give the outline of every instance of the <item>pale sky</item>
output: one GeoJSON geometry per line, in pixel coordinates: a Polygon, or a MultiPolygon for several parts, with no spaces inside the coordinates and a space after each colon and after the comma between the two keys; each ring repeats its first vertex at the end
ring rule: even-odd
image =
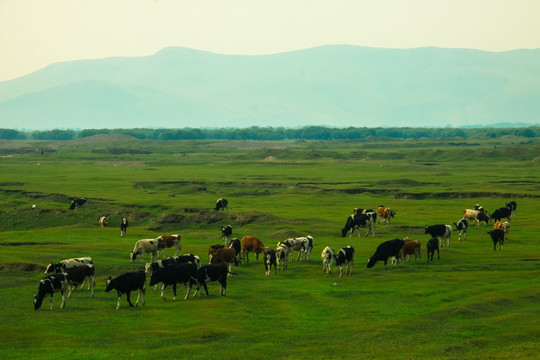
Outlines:
{"type": "Polygon", "coordinates": [[[330,44],[344,44],[388,48],[409,48],[429,46],[477,49],[496,52],[526,48],[540,48],[540,0],[245,0],[0,0],[0,81],[16,78],[35,71],[55,62],[123,56],[149,56],[167,46],[180,46],[225,54],[270,54],[330,44]]]}

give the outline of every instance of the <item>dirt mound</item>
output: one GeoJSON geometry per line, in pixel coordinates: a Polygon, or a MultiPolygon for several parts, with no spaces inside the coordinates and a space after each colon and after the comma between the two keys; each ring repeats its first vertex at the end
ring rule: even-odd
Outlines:
{"type": "Polygon", "coordinates": [[[21,263],[13,263],[9,264],[0,264],[0,271],[24,272],[43,272],[45,271],[45,267],[40,265],[35,264],[21,263]]]}

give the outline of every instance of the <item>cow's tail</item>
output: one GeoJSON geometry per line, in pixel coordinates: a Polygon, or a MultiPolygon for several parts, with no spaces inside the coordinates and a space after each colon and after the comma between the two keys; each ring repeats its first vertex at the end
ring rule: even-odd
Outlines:
{"type": "Polygon", "coordinates": [[[237,273],[229,271],[226,271],[229,273],[227,274],[238,275],[237,273]]]}

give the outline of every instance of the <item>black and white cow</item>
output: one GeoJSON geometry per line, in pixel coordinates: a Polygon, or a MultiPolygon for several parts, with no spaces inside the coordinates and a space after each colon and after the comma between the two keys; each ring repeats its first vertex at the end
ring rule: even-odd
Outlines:
{"type": "Polygon", "coordinates": [[[78,285],[82,286],[88,279],[89,287],[91,293],[91,297],[94,297],[95,281],[94,274],[95,276],[95,270],[94,265],[90,264],[85,264],[80,266],[70,267],[63,270],[68,276],[69,283],[69,287],[68,298],[70,298],[72,293],[78,285]]]}
{"type": "MultiPolygon", "coordinates": [[[[382,243],[378,246],[373,256],[370,257],[367,264],[367,268],[371,268],[379,261],[384,261],[384,265],[387,265],[388,258],[394,257],[397,259],[403,259],[403,248],[405,243],[403,239],[399,238],[389,240],[382,243]]],[[[397,260],[396,262],[394,265],[397,265],[397,260]]]]}
{"type": "Polygon", "coordinates": [[[236,238],[232,239],[229,245],[229,248],[233,248],[236,252],[236,253],[238,257],[242,250],[242,246],[240,240],[236,238]]]}
{"type": "Polygon", "coordinates": [[[301,258],[306,261],[311,261],[311,255],[313,248],[313,238],[311,235],[307,235],[309,236],[295,238],[295,241],[300,242],[301,246],[301,248],[298,255],[297,261],[301,258]]]}
{"type": "MultiPolygon", "coordinates": [[[[232,234],[233,230],[231,225],[226,225],[221,228],[222,237],[224,245],[229,245],[230,237],[232,234]]],[[[238,252],[237,252],[238,254],[240,253],[238,252]]]]}
{"type": "Polygon", "coordinates": [[[275,249],[265,248],[264,253],[264,261],[266,273],[266,277],[270,275],[272,266],[274,267],[275,274],[277,274],[276,253],[275,249]]]}
{"type": "Polygon", "coordinates": [[[354,230],[358,228],[358,236],[360,236],[359,227],[366,227],[367,229],[365,236],[368,236],[369,232],[371,231],[373,237],[375,233],[375,227],[376,213],[358,214],[352,214],[352,215],[348,217],[344,228],[341,229],[342,237],[345,237],[348,231],[350,230],[349,238],[351,237],[354,231],[354,230]]]}
{"type": "Polygon", "coordinates": [[[82,208],[84,211],[85,207],[85,204],[87,200],[86,198],[76,198],[78,199],[74,199],[71,203],[69,209],[73,210],[75,209],[82,208]]]}
{"type": "Polygon", "coordinates": [[[50,275],[41,280],[38,289],[38,294],[34,296],[34,309],[37,310],[40,308],[45,297],[50,296],[50,309],[54,308],[53,307],[53,294],[56,292],[60,292],[62,296],[61,308],[64,308],[65,304],[66,293],[68,290],[69,284],[69,280],[67,275],[62,273],[50,275]]]}
{"type": "Polygon", "coordinates": [[[325,272],[329,274],[331,273],[331,268],[333,260],[334,259],[336,255],[334,249],[328,246],[326,246],[323,250],[321,254],[322,261],[323,265],[323,272],[325,272]]]}
{"type": "Polygon", "coordinates": [[[464,218],[462,218],[462,219],[455,223],[453,224],[455,225],[459,235],[458,237],[458,241],[461,241],[461,238],[463,234],[463,240],[466,240],[466,236],[468,225],[468,221],[464,218]]]}
{"type": "Polygon", "coordinates": [[[218,211],[221,210],[226,210],[228,213],[228,202],[227,200],[223,198],[219,198],[218,200],[217,198],[216,204],[214,210],[218,211]]]}
{"type": "Polygon", "coordinates": [[[343,270],[345,267],[345,275],[352,275],[354,258],[354,254],[355,250],[352,246],[347,246],[340,249],[335,257],[336,261],[336,266],[339,266],[340,270],[340,274],[339,277],[342,277],[344,273],[343,270]]]}
{"type": "Polygon", "coordinates": [[[452,228],[450,225],[440,224],[436,224],[438,225],[425,226],[425,234],[428,234],[432,236],[430,237],[436,237],[440,238],[440,246],[442,249],[445,245],[445,239],[446,241],[446,247],[448,247],[450,242],[452,230],[452,228]]]}
{"type": "Polygon", "coordinates": [[[281,271],[287,270],[289,249],[285,243],[284,243],[279,242],[276,248],[276,267],[280,268],[281,271]]]}
{"type": "Polygon", "coordinates": [[[513,200],[506,203],[506,207],[510,209],[511,211],[511,218],[513,219],[515,217],[515,213],[517,208],[517,203],[513,200]]]}
{"type": "Polygon", "coordinates": [[[138,296],[135,305],[138,306],[139,300],[142,299],[142,305],[145,306],[145,290],[146,276],[144,270],[140,270],[138,271],[125,273],[113,279],[109,276],[107,280],[105,292],[109,292],[114,289],[117,291],[118,296],[118,300],[117,304],[116,309],[119,309],[120,305],[121,295],[125,292],[127,300],[131,307],[135,306],[130,302],[130,292],[138,290],[138,296]]]}
{"type": "Polygon", "coordinates": [[[511,222],[512,212],[511,208],[506,207],[503,207],[496,209],[490,216],[491,219],[495,221],[501,221],[502,218],[506,218],[508,222],[511,222]]]}
{"type": "Polygon", "coordinates": [[[180,264],[191,263],[195,264],[199,269],[200,265],[200,257],[192,254],[186,254],[184,255],[170,257],[150,263],[146,263],[145,268],[145,273],[151,273],[172,264],[180,264]]]}
{"type": "Polygon", "coordinates": [[[55,264],[48,264],[44,273],[46,274],[53,273],[59,273],[63,272],[67,268],[78,266],[89,265],[94,265],[92,257],[82,257],[80,258],[73,258],[62,260],[55,264]]]}
{"type": "Polygon", "coordinates": [[[194,295],[195,296],[198,294],[201,286],[204,288],[208,297],[209,295],[207,288],[207,282],[218,281],[221,285],[221,295],[224,296],[226,295],[227,280],[227,276],[229,272],[226,264],[222,263],[223,264],[210,264],[201,266],[198,270],[196,279],[197,283],[197,289],[194,295]]]}
{"type": "Polygon", "coordinates": [[[438,238],[434,237],[430,238],[432,239],[429,239],[426,246],[427,250],[427,259],[428,263],[433,260],[433,258],[435,250],[436,250],[438,255],[438,258],[440,261],[439,244],[438,238]]]}
{"type": "Polygon", "coordinates": [[[503,250],[504,240],[504,238],[505,234],[503,230],[497,229],[490,231],[487,232],[490,236],[493,242],[494,250],[495,252],[497,244],[499,244],[499,250],[503,250]]]}
{"type": "Polygon", "coordinates": [[[174,300],[176,300],[176,289],[177,283],[182,283],[187,286],[187,291],[184,299],[188,298],[193,284],[195,283],[195,279],[197,276],[197,265],[193,263],[182,263],[180,264],[174,263],[158,269],[152,272],[152,273],[149,285],[152,286],[156,285],[161,282],[163,284],[161,290],[161,296],[163,300],[166,300],[164,293],[165,288],[171,284],[173,288],[174,300]]]}
{"type": "Polygon", "coordinates": [[[121,232],[121,236],[125,236],[127,232],[127,228],[129,224],[129,223],[126,217],[122,218],[120,226],[121,232]]]}

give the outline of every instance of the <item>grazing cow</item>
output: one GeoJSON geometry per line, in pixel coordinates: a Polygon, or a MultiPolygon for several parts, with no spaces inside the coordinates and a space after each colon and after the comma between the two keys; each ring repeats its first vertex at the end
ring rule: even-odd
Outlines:
{"type": "Polygon", "coordinates": [[[181,236],[179,234],[175,234],[171,235],[161,235],[156,238],[158,242],[158,255],[159,257],[159,252],[161,249],[163,257],[165,257],[165,248],[170,248],[174,246],[175,248],[175,256],[177,256],[179,251],[181,255],[182,254],[181,245],[181,236]]]}
{"type": "Polygon", "coordinates": [[[290,256],[290,261],[292,261],[292,256],[293,248],[296,247],[298,252],[300,248],[300,245],[292,238],[286,239],[288,240],[278,242],[276,248],[277,249],[281,247],[286,249],[287,256],[290,256]]]}
{"type": "Polygon", "coordinates": [[[275,252],[276,256],[276,263],[277,267],[281,269],[281,271],[284,271],[287,267],[287,262],[289,252],[289,248],[283,242],[279,242],[275,252]]]}
{"type": "MultiPolygon", "coordinates": [[[[371,268],[379,261],[384,261],[386,267],[388,258],[394,257],[398,259],[402,258],[404,244],[405,244],[404,240],[400,238],[395,239],[389,240],[382,243],[378,246],[373,256],[370,257],[367,264],[367,268],[371,268]]],[[[396,265],[397,262],[393,264],[396,265]]]]}
{"type": "Polygon", "coordinates": [[[226,210],[228,213],[228,202],[227,200],[223,198],[219,198],[216,202],[216,204],[214,210],[218,211],[221,210],[226,210]]]}
{"type": "Polygon", "coordinates": [[[83,257],[79,258],[73,258],[62,260],[55,264],[48,264],[44,273],[46,274],[53,273],[58,273],[65,272],[65,269],[71,267],[87,265],[93,265],[93,259],[90,257],[83,257]]]}
{"type": "Polygon", "coordinates": [[[125,236],[127,232],[127,228],[129,223],[128,222],[127,218],[123,217],[125,218],[122,218],[120,226],[121,232],[121,236],[125,236]]]}
{"type": "Polygon", "coordinates": [[[506,203],[506,207],[510,209],[511,211],[511,218],[513,219],[515,217],[515,213],[517,208],[517,203],[514,201],[510,201],[506,203]]]}
{"type": "Polygon", "coordinates": [[[466,240],[466,236],[468,225],[468,221],[464,218],[462,218],[462,219],[455,223],[454,224],[456,227],[457,232],[458,230],[458,241],[461,241],[461,238],[463,234],[463,240],[466,240]]]}
{"type": "Polygon", "coordinates": [[[241,238],[242,250],[242,256],[245,263],[249,263],[249,252],[254,252],[256,255],[256,261],[258,262],[259,253],[263,253],[265,247],[262,242],[258,239],[254,237],[250,236],[245,236],[241,238]]]}
{"type": "Polygon", "coordinates": [[[227,276],[229,272],[226,264],[208,264],[210,265],[205,265],[198,269],[196,278],[197,282],[197,289],[194,295],[195,296],[199,293],[200,287],[203,286],[206,292],[206,295],[209,296],[206,283],[213,281],[218,281],[221,285],[221,295],[224,296],[226,295],[227,280],[227,276]]]}
{"type": "Polygon", "coordinates": [[[94,297],[95,279],[94,277],[95,273],[95,269],[93,265],[89,264],[90,265],[85,264],[81,266],[70,267],[63,270],[68,276],[69,283],[69,287],[68,298],[70,298],[72,292],[77,286],[82,285],[88,280],[92,298],[94,297]]]}
{"type": "Polygon", "coordinates": [[[504,231],[499,229],[494,229],[494,230],[487,232],[490,236],[493,242],[494,250],[495,252],[496,248],[496,245],[499,244],[499,250],[503,250],[504,238],[504,231]]]}
{"type": "Polygon", "coordinates": [[[274,266],[274,270],[276,275],[277,273],[276,257],[276,253],[275,249],[265,248],[264,252],[264,256],[265,270],[266,276],[269,276],[271,272],[271,267],[274,266]]]}
{"type": "Polygon", "coordinates": [[[154,286],[161,282],[163,284],[161,290],[161,299],[166,300],[164,293],[165,288],[171,284],[173,288],[174,300],[176,300],[176,291],[177,283],[182,283],[187,286],[187,291],[184,300],[188,298],[193,284],[195,283],[195,279],[197,276],[197,264],[191,263],[173,263],[163,267],[161,267],[152,272],[149,285],[154,286]]]}
{"type": "Polygon", "coordinates": [[[378,219],[379,223],[383,224],[390,223],[390,219],[394,217],[396,213],[392,210],[380,204],[376,211],[378,216],[378,219]]]}
{"type": "Polygon", "coordinates": [[[481,221],[487,223],[485,224],[489,223],[489,218],[486,213],[479,210],[465,209],[463,215],[463,219],[470,220],[474,220],[476,223],[478,227],[481,221]]]}
{"type": "Polygon", "coordinates": [[[445,241],[446,239],[446,246],[448,247],[450,242],[452,230],[452,228],[450,225],[440,224],[436,224],[438,225],[425,226],[425,234],[430,234],[432,238],[433,237],[437,237],[440,238],[440,246],[441,248],[445,246],[444,240],[445,241]]]}
{"type": "Polygon", "coordinates": [[[343,268],[346,267],[345,275],[352,275],[353,268],[354,254],[354,248],[350,246],[345,247],[340,249],[335,257],[336,261],[336,266],[339,266],[340,270],[339,278],[343,276],[343,268]]]}
{"type": "Polygon", "coordinates": [[[440,261],[439,244],[438,238],[434,237],[430,238],[432,239],[429,239],[426,245],[427,251],[427,259],[428,263],[433,260],[433,258],[435,250],[437,251],[438,258],[440,261]]]}
{"type": "Polygon", "coordinates": [[[223,242],[226,247],[229,243],[230,237],[232,234],[232,229],[231,225],[227,225],[221,228],[223,242]]]}
{"type": "Polygon", "coordinates": [[[300,244],[301,247],[299,251],[297,261],[302,257],[305,261],[311,261],[311,255],[313,248],[313,237],[309,235],[305,237],[294,238],[295,242],[300,244]]]}
{"type": "Polygon", "coordinates": [[[131,307],[135,306],[130,301],[130,295],[131,291],[138,290],[138,296],[135,305],[138,306],[139,300],[142,299],[142,305],[145,306],[145,290],[146,276],[143,270],[138,271],[125,273],[113,279],[109,276],[107,280],[105,292],[108,293],[113,289],[117,290],[118,298],[116,309],[118,310],[120,306],[121,295],[125,292],[128,303],[131,307]]]}
{"type": "Polygon", "coordinates": [[[64,308],[65,302],[66,293],[68,290],[69,285],[68,282],[68,275],[61,273],[50,275],[41,280],[38,289],[38,294],[34,296],[34,309],[37,310],[41,307],[43,301],[46,296],[50,296],[50,309],[54,308],[53,307],[53,294],[56,292],[61,292],[62,298],[61,308],[64,308]]]}
{"type": "Polygon", "coordinates": [[[219,249],[224,248],[224,245],[218,244],[213,244],[209,246],[208,255],[209,259],[209,263],[210,263],[211,255],[217,251],[219,249]]]}
{"type": "Polygon", "coordinates": [[[506,222],[499,221],[494,223],[494,229],[498,229],[503,231],[504,233],[504,240],[507,241],[510,227],[510,223],[506,222]]]}
{"type": "Polygon", "coordinates": [[[508,222],[511,222],[511,218],[512,210],[506,207],[502,207],[497,209],[490,215],[490,219],[494,220],[495,221],[500,221],[504,218],[506,218],[508,222]]]}
{"type": "Polygon", "coordinates": [[[236,255],[236,251],[232,248],[227,248],[223,247],[218,249],[210,255],[209,264],[219,264],[224,263],[228,265],[229,272],[233,271],[232,270],[232,265],[238,266],[239,261],[236,255]]]}
{"type": "Polygon", "coordinates": [[[69,209],[72,210],[80,208],[85,209],[85,204],[87,200],[86,198],[77,198],[71,202],[69,209]]]}
{"type": "Polygon", "coordinates": [[[323,250],[321,254],[322,261],[323,267],[323,272],[325,272],[329,274],[331,273],[331,268],[333,260],[336,257],[334,249],[328,246],[326,246],[323,250]]]}
{"type": "Polygon", "coordinates": [[[98,221],[98,222],[101,227],[106,227],[108,226],[110,221],[109,220],[106,216],[101,216],[98,221]]]}
{"type": "Polygon", "coordinates": [[[158,241],[155,239],[142,239],[137,241],[135,245],[133,250],[130,255],[131,262],[133,263],[138,254],[140,257],[140,261],[143,262],[144,254],[145,252],[151,254],[151,262],[157,257],[158,247],[158,241]]]}
{"type": "Polygon", "coordinates": [[[240,253],[241,255],[242,246],[240,240],[236,238],[232,239],[229,245],[229,248],[231,248],[235,250],[238,257],[240,253]]]}
{"type": "Polygon", "coordinates": [[[348,231],[350,230],[350,234],[349,237],[351,237],[355,229],[358,228],[358,236],[360,236],[359,227],[366,227],[367,229],[365,236],[369,236],[368,235],[371,230],[373,237],[375,233],[375,227],[376,213],[368,213],[366,214],[353,214],[349,216],[346,222],[345,227],[341,229],[342,237],[345,237],[348,231]]]}
{"type": "Polygon", "coordinates": [[[187,254],[185,255],[177,256],[173,257],[169,257],[164,259],[149,263],[146,263],[145,268],[145,273],[151,273],[159,269],[167,266],[173,264],[178,264],[191,263],[195,264],[199,269],[200,265],[200,260],[198,256],[191,254],[187,254]]]}
{"type": "Polygon", "coordinates": [[[415,262],[416,263],[417,258],[421,260],[421,243],[417,240],[412,240],[407,237],[406,237],[402,239],[404,240],[403,255],[406,259],[406,261],[409,261],[410,256],[414,254],[415,262]]]}

